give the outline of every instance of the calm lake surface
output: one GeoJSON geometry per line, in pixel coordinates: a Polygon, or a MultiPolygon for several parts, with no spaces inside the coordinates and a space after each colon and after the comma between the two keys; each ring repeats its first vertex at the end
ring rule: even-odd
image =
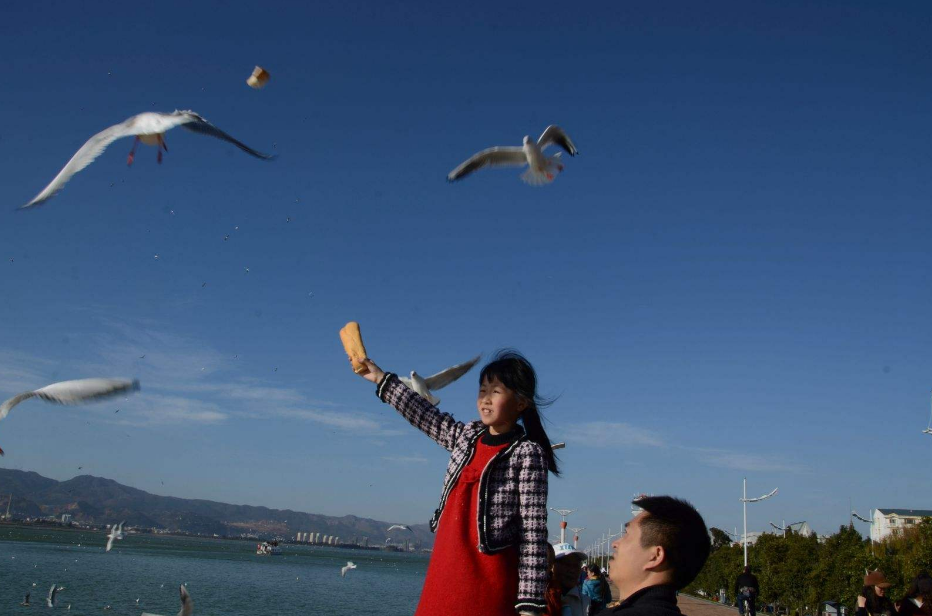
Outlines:
{"type": "Polygon", "coordinates": [[[184,582],[195,604],[194,615],[239,616],[280,616],[322,614],[335,616],[361,614],[410,616],[415,610],[429,559],[428,555],[290,545],[283,545],[283,556],[255,556],[255,541],[238,541],[146,535],[128,535],[106,554],[106,533],[9,526],[0,526],[0,614],[48,614],[44,601],[53,582],[66,589],[58,594],[55,610],[65,611],[71,603],[70,615],[139,616],[143,612],[174,616],[180,607],[178,586],[184,582]],[[341,578],[340,569],[349,559],[359,567],[341,578]],[[31,607],[20,607],[25,592],[31,592],[31,607]]]}

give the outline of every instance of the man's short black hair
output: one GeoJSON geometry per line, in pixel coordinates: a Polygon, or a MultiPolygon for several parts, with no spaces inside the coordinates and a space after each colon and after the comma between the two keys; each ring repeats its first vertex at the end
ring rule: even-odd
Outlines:
{"type": "Polygon", "coordinates": [[[686,501],[668,496],[651,496],[638,499],[633,504],[648,514],[642,517],[640,523],[642,547],[659,546],[663,547],[666,559],[673,571],[673,584],[678,589],[682,589],[695,579],[708,558],[711,548],[710,538],[704,520],[695,508],[686,501]]]}

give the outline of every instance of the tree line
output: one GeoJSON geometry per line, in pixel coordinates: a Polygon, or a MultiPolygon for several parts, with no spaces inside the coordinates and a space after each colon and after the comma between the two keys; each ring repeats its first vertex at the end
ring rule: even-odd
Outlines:
{"type": "MultiPolygon", "coordinates": [[[[887,594],[894,602],[903,597],[912,579],[921,571],[932,572],[932,518],[923,518],[920,523],[902,533],[873,544],[851,526],[841,526],[837,532],[820,540],[814,534],[808,538],[788,530],[786,536],[763,534],[754,545],[748,547],[749,563],[760,584],[759,610],[772,603],[778,612],[784,609],[791,615],[817,614],[822,601],[836,601],[847,607],[847,613],[853,616],[866,570],[881,569],[892,585],[887,594]]],[[[721,588],[725,588],[728,602],[734,604],[734,580],[743,569],[743,547],[733,543],[726,532],[712,527],[713,551],[699,575],[684,591],[716,598],[721,588]]]]}

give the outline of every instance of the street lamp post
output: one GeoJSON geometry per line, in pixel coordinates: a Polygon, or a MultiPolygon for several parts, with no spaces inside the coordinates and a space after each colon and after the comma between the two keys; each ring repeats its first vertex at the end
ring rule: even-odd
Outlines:
{"type": "Polygon", "coordinates": [[[758,502],[764,500],[773,496],[777,493],[778,489],[776,488],[768,494],[756,498],[748,499],[746,495],[746,478],[743,479],[743,497],[740,499],[743,504],[744,532],[743,538],[744,550],[744,565],[748,566],[747,545],[747,503],[752,502],[758,502]]]}
{"type": "Polygon", "coordinates": [[[579,527],[570,529],[574,534],[573,537],[573,544],[575,550],[577,547],[578,542],[579,538],[579,532],[580,532],[586,528],[584,527],[579,527]]]}
{"type": "Polygon", "coordinates": [[[565,532],[567,527],[566,516],[578,510],[573,509],[558,509],[551,507],[549,509],[561,515],[561,521],[560,525],[561,533],[561,538],[560,543],[565,543],[565,532]]]}

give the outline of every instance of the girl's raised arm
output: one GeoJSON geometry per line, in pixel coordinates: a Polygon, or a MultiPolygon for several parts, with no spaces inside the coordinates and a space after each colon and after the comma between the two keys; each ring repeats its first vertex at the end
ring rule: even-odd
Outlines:
{"type": "Polygon", "coordinates": [[[390,404],[409,422],[447,450],[452,452],[456,441],[466,424],[456,420],[449,414],[442,412],[402,383],[395,374],[384,372],[369,359],[362,360],[370,370],[362,377],[377,384],[377,395],[382,401],[390,404]]]}

